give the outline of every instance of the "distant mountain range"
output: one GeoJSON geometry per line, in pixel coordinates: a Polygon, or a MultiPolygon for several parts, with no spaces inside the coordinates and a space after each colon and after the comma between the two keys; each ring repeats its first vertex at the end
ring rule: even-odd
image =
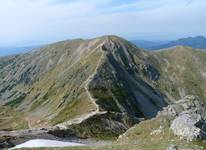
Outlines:
{"type": "Polygon", "coordinates": [[[19,54],[31,51],[33,49],[39,47],[37,46],[29,46],[25,47],[0,47],[0,56],[5,56],[10,55],[19,54]]]}
{"type": "Polygon", "coordinates": [[[194,37],[182,38],[174,41],[166,42],[158,42],[148,41],[138,40],[132,41],[134,44],[142,48],[149,50],[155,50],[167,48],[175,46],[180,46],[178,45],[185,46],[189,46],[193,48],[206,49],[206,38],[203,36],[198,36],[194,37]]]}
{"type": "Polygon", "coordinates": [[[168,41],[154,41],[140,40],[135,40],[131,41],[133,43],[137,46],[144,49],[150,49],[154,47],[155,47],[168,43],[168,41]]]}

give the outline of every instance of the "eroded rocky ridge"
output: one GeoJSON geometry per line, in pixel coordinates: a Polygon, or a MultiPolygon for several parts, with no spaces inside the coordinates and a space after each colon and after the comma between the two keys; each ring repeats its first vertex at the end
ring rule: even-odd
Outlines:
{"type": "Polygon", "coordinates": [[[72,125],[76,125],[88,127],[89,135],[92,131],[92,127],[98,126],[98,132],[103,133],[108,133],[113,130],[118,134],[123,132],[134,124],[145,118],[150,118],[155,116],[157,112],[167,105],[166,97],[160,91],[155,89],[149,82],[156,82],[160,77],[158,70],[148,63],[145,58],[148,54],[127,41],[121,38],[114,36],[106,36],[90,40],[79,40],[65,41],[49,45],[27,54],[7,57],[0,59],[0,103],[5,107],[11,107],[16,110],[23,113],[23,117],[28,123],[28,128],[56,126],[61,129],[65,129],[72,125]],[[91,123],[95,126],[90,127],[91,123]]]}

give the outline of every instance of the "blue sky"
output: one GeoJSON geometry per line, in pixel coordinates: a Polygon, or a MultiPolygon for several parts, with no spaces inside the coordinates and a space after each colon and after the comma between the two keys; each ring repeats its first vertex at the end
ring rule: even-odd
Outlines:
{"type": "Polygon", "coordinates": [[[206,36],[206,0],[0,0],[0,47],[6,46],[17,45],[17,46],[32,45],[62,40],[64,39],[83,38],[89,38],[109,34],[115,34],[130,39],[163,40],[175,39],[181,37],[200,35],[206,36]]]}

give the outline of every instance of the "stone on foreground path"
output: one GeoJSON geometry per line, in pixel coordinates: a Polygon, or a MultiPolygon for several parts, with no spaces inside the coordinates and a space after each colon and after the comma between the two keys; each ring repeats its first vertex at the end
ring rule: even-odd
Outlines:
{"type": "Polygon", "coordinates": [[[174,145],[170,145],[165,149],[168,150],[179,150],[176,148],[178,147],[174,145]]]}

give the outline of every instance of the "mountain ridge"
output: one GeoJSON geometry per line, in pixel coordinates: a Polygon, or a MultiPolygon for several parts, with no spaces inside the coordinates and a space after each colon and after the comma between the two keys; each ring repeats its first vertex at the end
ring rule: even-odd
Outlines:
{"type": "MultiPolygon", "coordinates": [[[[90,40],[76,40],[59,42],[39,49],[29,54],[20,55],[11,57],[12,61],[5,65],[1,71],[2,76],[1,85],[1,101],[5,106],[9,106],[19,111],[28,113],[31,116],[39,118],[40,122],[46,122],[52,125],[60,124],[66,121],[70,120],[69,124],[81,123],[83,120],[109,112],[114,112],[109,116],[112,117],[116,112],[119,116],[123,113],[131,119],[131,123],[136,118],[154,117],[160,108],[166,105],[161,95],[157,92],[144,80],[139,76],[135,68],[140,71],[141,67],[136,67],[136,63],[143,63],[146,53],[125,40],[115,36],[104,36],[90,40]],[[151,108],[150,112],[142,108],[146,106],[140,99],[144,99],[151,108]],[[141,91],[137,96],[136,87],[141,91]],[[135,107],[139,107],[137,110],[135,107]],[[150,95],[147,94],[149,91],[150,95]],[[82,110],[82,105],[84,106],[82,110]]],[[[119,122],[120,127],[124,130],[129,127],[125,122],[119,122]]],[[[121,120],[117,118],[116,121],[121,120]]]]}
{"type": "Polygon", "coordinates": [[[145,119],[149,119],[155,117],[162,108],[188,94],[193,94],[205,98],[205,82],[204,74],[206,70],[204,66],[206,52],[197,51],[187,47],[174,47],[167,51],[147,52],[139,48],[127,41],[117,36],[104,36],[89,40],[72,40],[59,42],[40,48],[33,52],[26,54],[0,58],[0,103],[6,107],[10,107],[18,112],[26,114],[27,122],[29,118],[29,127],[32,128],[50,126],[55,126],[58,130],[53,133],[58,134],[59,129],[64,130],[68,129],[82,137],[99,136],[117,136],[122,133],[135,124],[145,119]],[[188,59],[194,60],[192,65],[188,59]],[[193,70],[193,75],[189,72],[193,70]]]}

